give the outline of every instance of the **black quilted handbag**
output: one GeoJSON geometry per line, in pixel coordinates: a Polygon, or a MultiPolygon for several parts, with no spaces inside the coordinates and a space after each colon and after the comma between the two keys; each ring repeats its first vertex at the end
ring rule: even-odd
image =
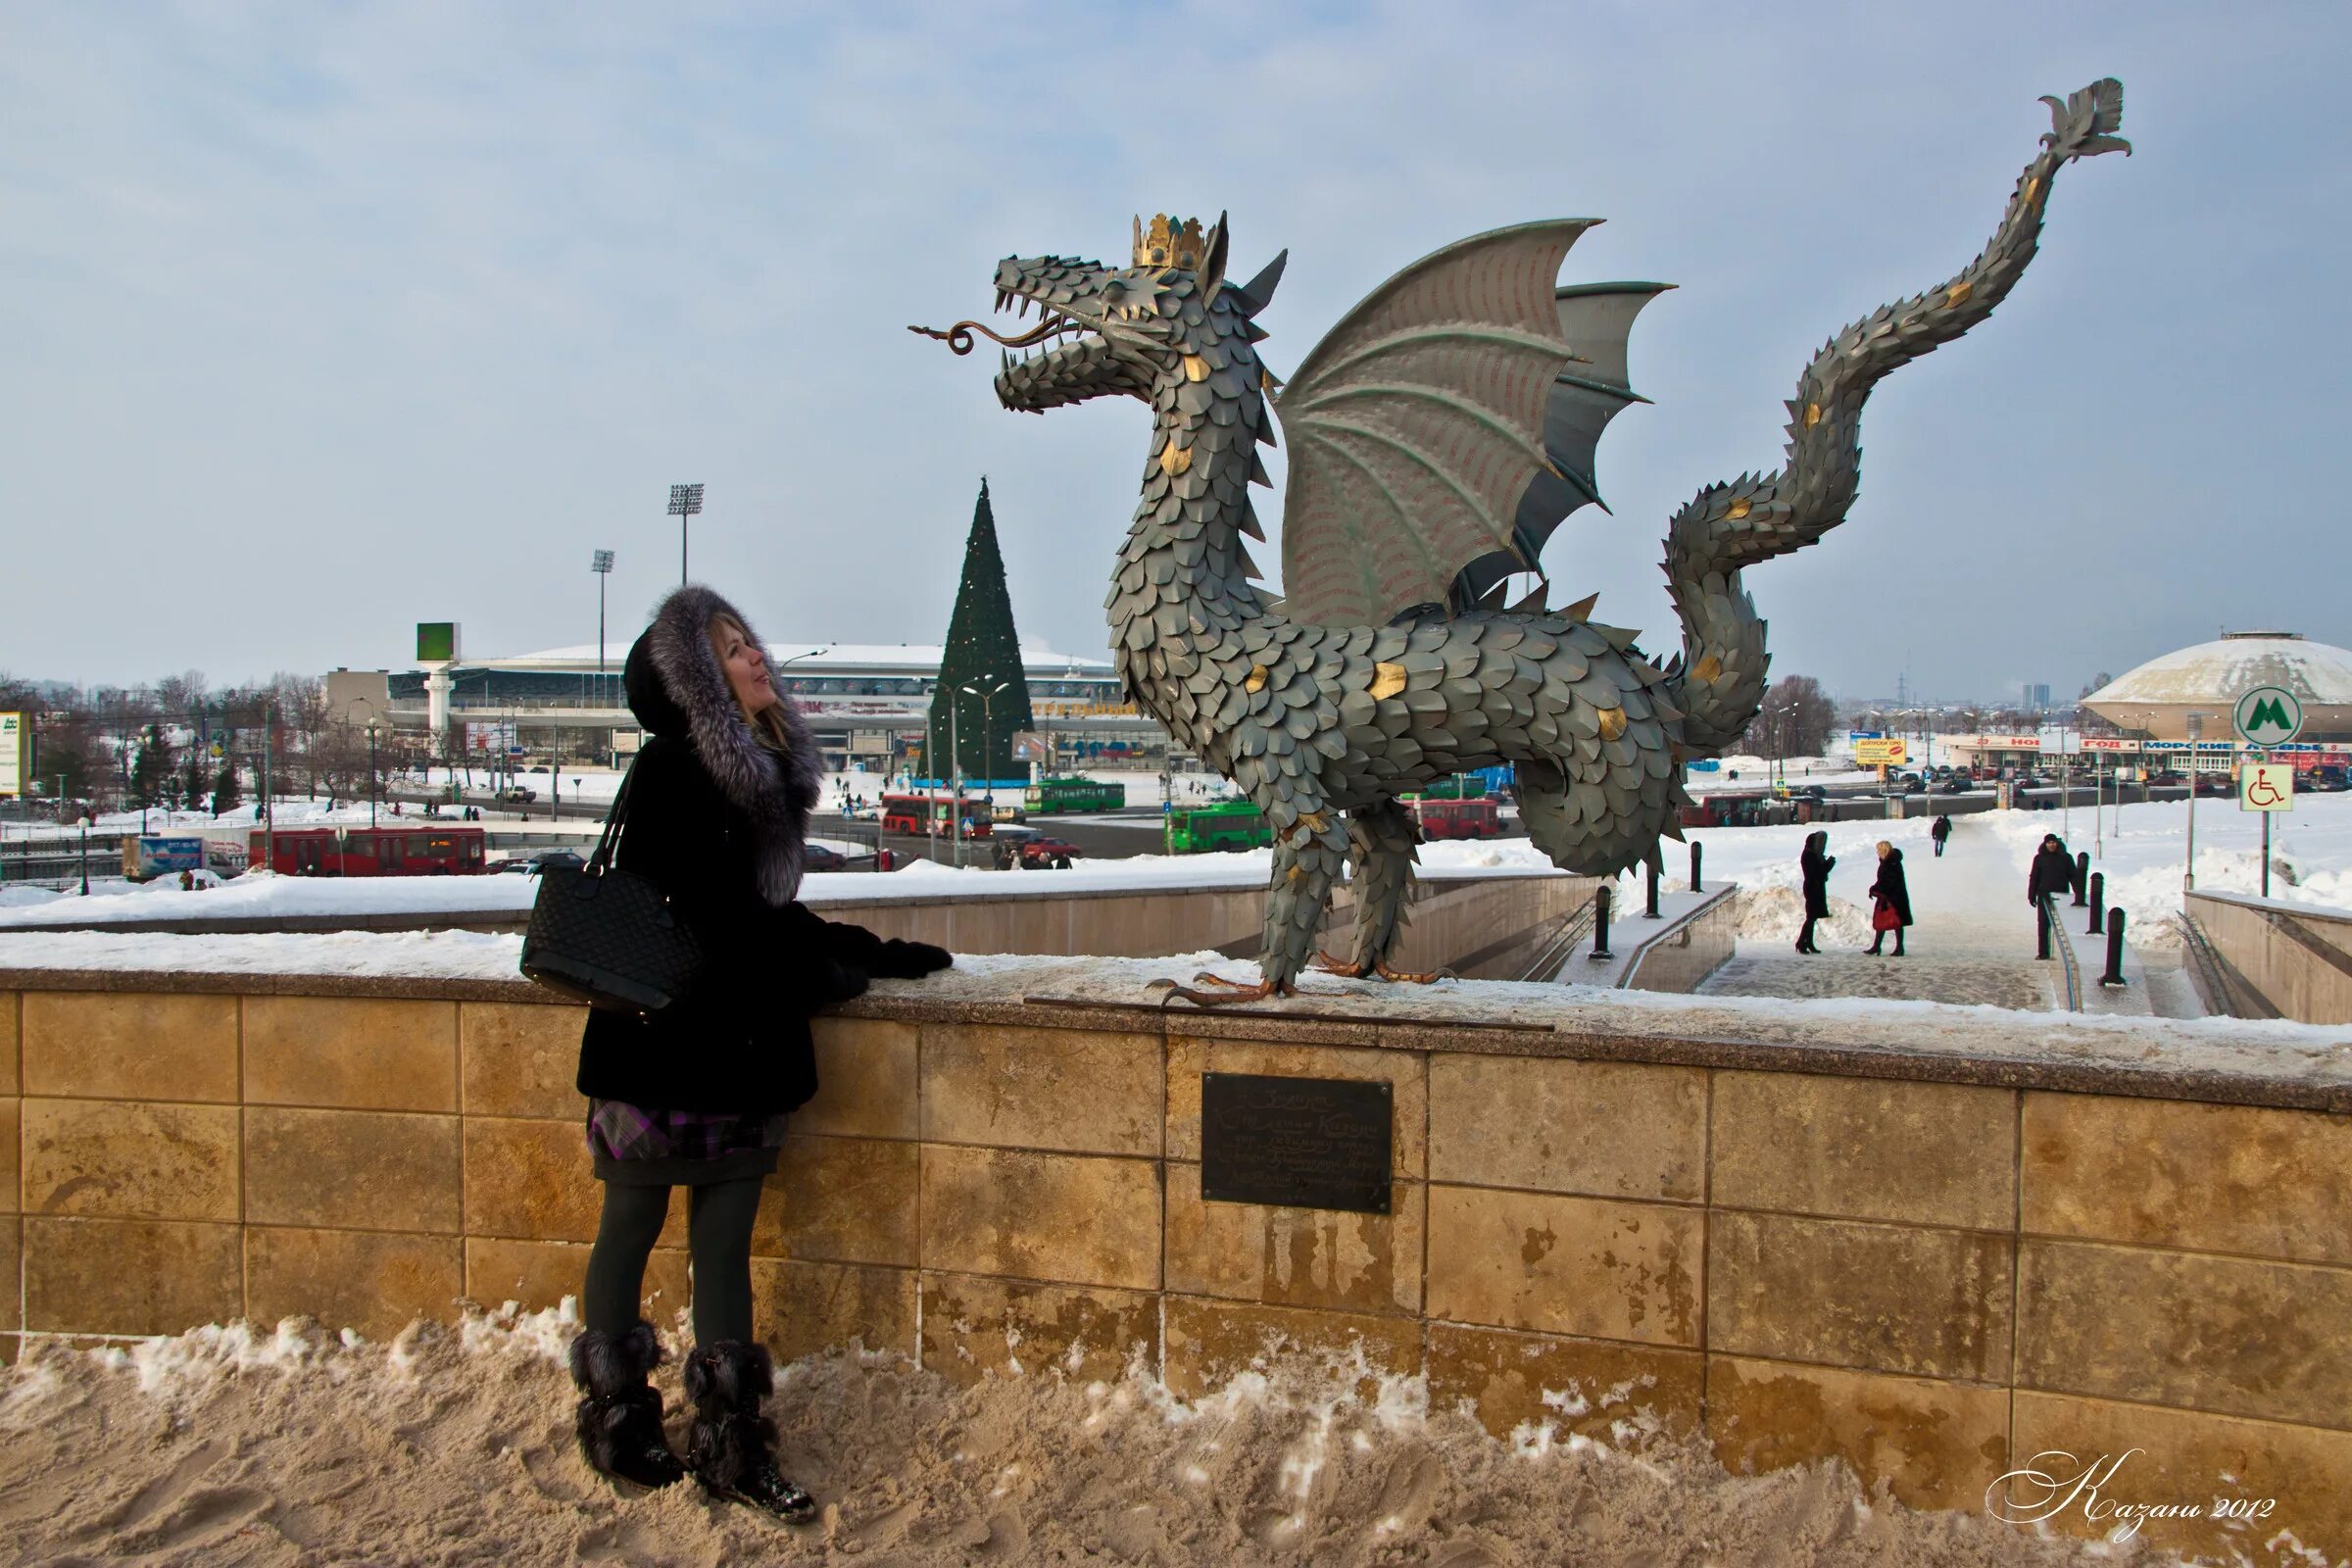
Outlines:
{"type": "Polygon", "coordinates": [[[601,1009],[645,1013],[659,1012],[693,990],[706,965],[705,956],[689,929],[675,916],[662,893],[647,878],[613,866],[635,766],[633,761],[609,812],[599,844],[585,866],[544,868],[521,952],[520,970],[526,977],[568,998],[601,1009]]]}

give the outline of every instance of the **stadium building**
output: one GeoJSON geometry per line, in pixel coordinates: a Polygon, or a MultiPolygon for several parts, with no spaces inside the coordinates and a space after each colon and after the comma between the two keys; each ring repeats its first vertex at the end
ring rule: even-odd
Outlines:
{"type": "MultiPolygon", "coordinates": [[[[506,658],[454,661],[451,664],[379,675],[394,727],[413,734],[451,734],[469,754],[511,749],[539,760],[590,760],[633,752],[640,737],[621,691],[622,643],[608,646],[601,665],[596,645],[552,649],[506,658]]],[[[881,771],[920,765],[930,709],[944,651],[939,645],[778,644],[770,646],[775,683],[801,707],[833,766],[855,761],[881,771]]],[[[1023,650],[1022,662],[1037,729],[1056,753],[1053,772],[1091,766],[1158,766],[1168,745],[1164,730],[1123,698],[1112,664],[1046,650],[1023,650]]],[[[940,762],[947,764],[950,737],[934,738],[940,762]]]]}

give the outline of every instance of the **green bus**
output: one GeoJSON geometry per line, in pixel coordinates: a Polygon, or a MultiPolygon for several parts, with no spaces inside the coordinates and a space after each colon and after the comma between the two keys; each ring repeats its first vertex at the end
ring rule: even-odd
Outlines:
{"type": "Polygon", "coordinates": [[[1234,801],[1169,812],[1167,832],[1169,854],[1188,854],[1248,849],[1271,844],[1271,830],[1262,813],[1249,801],[1234,801]]]}
{"type": "Polygon", "coordinates": [[[1125,785],[1118,783],[1103,783],[1086,777],[1072,776],[1046,779],[1028,786],[1025,792],[1025,809],[1030,815],[1090,812],[1122,808],[1126,806],[1125,785]]]}

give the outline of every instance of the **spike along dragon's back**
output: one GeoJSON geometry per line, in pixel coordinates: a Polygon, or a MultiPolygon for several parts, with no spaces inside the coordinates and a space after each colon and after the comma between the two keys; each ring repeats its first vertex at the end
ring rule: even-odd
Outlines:
{"type": "Polygon", "coordinates": [[[1245,283],[1229,280],[1226,221],[1138,220],[1127,267],[1045,255],[1001,263],[996,305],[1039,320],[1015,338],[969,320],[931,334],[967,353],[979,332],[1006,348],[995,385],[1005,408],[1037,412],[1112,393],[1140,399],[1153,414],[1137,507],[1105,600],[1113,649],[1126,689],[1185,746],[1232,778],[1268,818],[1275,840],[1259,982],[1242,985],[1207,975],[1179,994],[1202,1003],[1289,993],[1312,956],[1332,885],[1351,860],[1357,896],[1352,954],[1331,970],[1404,978],[1390,967],[1410,885],[1415,824],[1397,798],[1461,769],[1514,764],[1523,822],[1533,842],[1564,869],[1606,876],[1657,858],[1660,836],[1678,836],[1682,761],[1727,748],[1756,714],[1766,683],[1765,626],[1741,585],[1742,569],[1812,543],[1843,519],[1857,490],[1859,412],[1880,377],[1982,321],[2016,282],[2034,253],[2052,179],[2073,159],[2120,149],[2121,85],[2108,78],[2050,105],[2053,120],[1984,252],[1946,282],[1845,327],[1799,377],[1781,469],[1704,488],[1669,521],[1665,561],[1684,647],[1665,666],[1642,656],[1634,633],[1591,621],[1590,603],[1547,612],[1538,558],[1561,519],[1597,499],[1593,452],[1608,419],[1632,401],[1624,343],[1635,318],[1662,284],[1560,285],[1559,267],[1589,220],[1541,221],[1467,238],[1405,269],[1348,313],[1282,384],[1259,360],[1260,316],[1280,282],[1283,256],[1245,283]],[[1269,482],[1257,449],[1277,438],[1290,441],[1284,512],[1284,599],[1259,588],[1247,541],[1262,540],[1249,487],[1269,482]],[[1537,591],[1515,606],[1501,602],[1509,578],[1535,571],[1537,591]]]}

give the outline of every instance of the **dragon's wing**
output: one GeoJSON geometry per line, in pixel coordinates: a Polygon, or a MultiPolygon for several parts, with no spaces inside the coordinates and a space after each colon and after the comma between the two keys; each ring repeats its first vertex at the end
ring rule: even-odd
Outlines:
{"type": "Polygon", "coordinates": [[[1535,471],[1521,497],[1514,518],[1511,549],[1494,551],[1465,564],[1452,583],[1448,606],[1456,614],[1486,599],[1510,575],[1535,569],[1542,551],[1560,522],[1588,503],[1607,509],[1597,490],[1595,453],[1600,436],[1610,419],[1629,404],[1645,401],[1629,384],[1626,344],[1634,318],[1653,298],[1673,285],[1642,282],[1617,282],[1561,287],[1555,291],[1560,329],[1578,359],[1555,376],[1544,417],[1544,442],[1552,469],[1535,471]]]}
{"type": "Polygon", "coordinates": [[[1409,267],[1364,300],[1311,351],[1276,404],[1291,447],[1284,515],[1284,584],[1292,618],[1341,624],[1377,624],[1415,605],[1447,603],[1472,585],[1465,571],[1485,572],[1479,591],[1508,570],[1527,570],[1558,519],[1592,497],[1591,448],[1607,416],[1633,396],[1624,386],[1623,331],[1654,285],[1562,292],[1555,285],[1560,261],[1592,220],[1557,220],[1498,230],[1456,243],[1409,267]]]}

